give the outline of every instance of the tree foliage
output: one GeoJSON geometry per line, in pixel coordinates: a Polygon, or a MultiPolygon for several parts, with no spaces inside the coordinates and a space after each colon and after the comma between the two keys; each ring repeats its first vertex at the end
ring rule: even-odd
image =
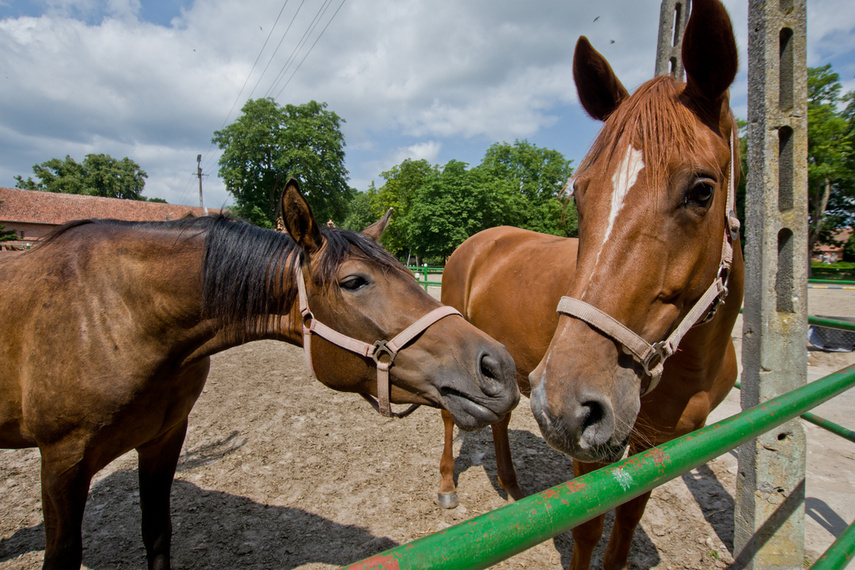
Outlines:
{"type": "Polygon", "coordinates": [[[241,116],[233,123],[214,133],[213,141],[223,152],[219,162],[219,175],[235,199],[237,213],[256,223],[268,226],[274,225],[279,189],[289,177],[300,179],[302,189],[318,220],[340,223],[344,220],[349,203],[356,192],[347,186],[348,173],[344,166],[344,138],[340,129],[344,119],[327,109],[326,103],[311,102],[301,105],[280,105],[270,98],[248,100],[243,107],[241,116]]]}
{"type": "Polygon", "coordinates": [[[384,184],[379,188],[371,187],[365,195],[375,220],[391,206],[395,211],[383,237],[383,243],[389,250],[403,258],[414,255],[439,264],[469,236],[488,228],[501,225],[510,225],[563,236],[576,235],[576,211],[563,194],[563,188],[572,173],[570,162],[557,151],[539,148],[526,141],[517,141],[513,144],[497,143],[488,149],[482,162],[474,168],[463,162],[452,160],[441,167],[432,165],[425,160],[407,160],[383,173],[384,184]]]}
{"type": "Polygon", "coordinates": [[[830,242],[832,234],[838,229],[852,224],[855,209],[855,130],[855,95],[851,92],[841,95],[842,88],[837,74],[832,71],[831,65],[808,69],[808,155],[809,247],[811,252],[818,242],[830,242]]]}
{"type": "Polygon", "coordinates": [[[0,242],[5,241],[15,240],[17,237],[17,233],[13,230],[5,230],[6,225],[0,225],[0,242]]]}
{"type": "Polygon", "coordinates": [[[36,180],[30,177],[25,180],[20,176],[16,176],[16,187],[21,189],[96,196],[137,200],[146,200],[142,195],[147,175],[135,162],[126,157],[120,160],[104,154],[88,154],[80,164],[68,155],[63,159],[54,158],[32,167],[36,180]]]}

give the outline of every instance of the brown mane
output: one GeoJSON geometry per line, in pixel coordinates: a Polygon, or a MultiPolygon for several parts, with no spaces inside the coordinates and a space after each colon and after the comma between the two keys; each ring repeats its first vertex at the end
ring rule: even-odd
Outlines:
{"type": "MultiPolygon", "coordinates": [[[[576,172],[579,177],[603,155],[607,157],[607,168],[611,167],[613,161],[619,161],[626,146],[631,144],[642,151],[648,185],[653,188],[652,181],[667,179],[669,168],[668,164],[673,153],[692,154],[708,154],[708,150],[699,138],[695,126],[695,114],[681,101],[686,84],[677,82],[669,76],[658,76],[644,83],[609,116],[576,172]]],[[[735,120],[731,115],[731,129],[736,128],[735,120]]],[[[738,147],[735,151],[738,165],[738,147]]]]}

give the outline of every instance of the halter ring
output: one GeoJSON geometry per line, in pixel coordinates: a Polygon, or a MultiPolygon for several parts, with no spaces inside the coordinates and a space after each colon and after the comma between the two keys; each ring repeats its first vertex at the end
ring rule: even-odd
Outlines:
{"type": "Polygon", "coordinates": [[[397,353],[392,351],[387,345],[387,341],[383,340],[377,340],[374,344],[374,350],[371,355],[377,365],[382,363],[380,359],[383,354],[385,354],[389,356],[388,366],[392,365],[395,359],[397,353]]]}

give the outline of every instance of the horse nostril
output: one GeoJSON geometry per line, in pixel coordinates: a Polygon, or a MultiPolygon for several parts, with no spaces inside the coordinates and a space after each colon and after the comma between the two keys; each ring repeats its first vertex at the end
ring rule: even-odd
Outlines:
{"type": "Polygon", "coordinates": [[[501,362],[489,353],[485,352],[481,356],[479,360],[479,368],[480,376],[483,381],[482,388],[487,395],[492,396],[498,395],[502,391],[501,370],[502,372],[501,362]]]}
{"type": "Polygon", "coordinates": [[[581,434],[583,439],[590,445],[601,445],[607,443],[610,439],[614,430],[612,415],[607,407],[602,402],[595,400],[589,400],[581,404],[581,414],[582,418],[581,427],[581,434]]]}

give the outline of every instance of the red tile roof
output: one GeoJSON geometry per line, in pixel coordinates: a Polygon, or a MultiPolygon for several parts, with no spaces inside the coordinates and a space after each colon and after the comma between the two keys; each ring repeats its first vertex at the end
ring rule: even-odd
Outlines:
{"type": "MultiPolygon", "coordinates": [[[[163,221],[180,219],[188,215],[197,216],[203,215],[199,207],[177,205],[70,194],[64,194],[5,188],[0,188],[0,223],[13,222],[58,225],[72,220],[94,218],[107,218],[131,221],[163,221]]],[[[208,208],[209,214],[218,214],[221,210],[208,208]]]]}

